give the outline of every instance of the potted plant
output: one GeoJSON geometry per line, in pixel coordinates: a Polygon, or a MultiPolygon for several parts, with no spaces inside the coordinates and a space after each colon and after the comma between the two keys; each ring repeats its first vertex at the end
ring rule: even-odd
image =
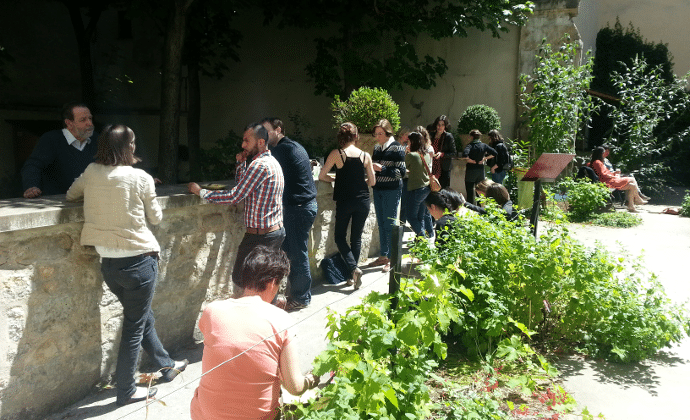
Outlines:
{"type": "Polygon", "coordinates": [[[376,143],[372,135],[374,125],[381,119],[387,119],[391,124],[396,132],[400,126],[400,120],[399,107],[386,90],[375,88],[363,87],[354,90],[346,101],[341,101],[338,95],[335,96],[334,101],[331,105],[335,123],[334,128],[338,128],[342,123],[350,122],[356,125],[360,134],[360,140],[357,146],[371,154],[376,143]]]}
{"type": "Polygon", "coordinates": [[[468,133],[473,129],[477,129],[485,136],[490,130],[495,129],[500,131],[501,125],[500,118],[496,110],[489,106],[481,104],[469,106],[463,113],[458,121],[457,128],[456,145],[458,150],[462,150],[469,142],[471,138],[468,133]]]}

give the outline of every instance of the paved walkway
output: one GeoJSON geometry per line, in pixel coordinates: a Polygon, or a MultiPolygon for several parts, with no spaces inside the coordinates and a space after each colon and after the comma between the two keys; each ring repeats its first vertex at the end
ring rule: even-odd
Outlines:
{"type": "MultiPolygon", "coordinates": [[[[686,338],[679,346],[659,352],[656,357],[637,364],[623,365],[572,357],[556,364],[563,375],[565,388],[571,392],[581,409],[585,407],[594,415],[601,413],[609,420],[690,419],[690,410],[685,403],[690,393],[690,339],[686,338]]],[[[592,226],[578,226],[572,229],[575,236],[584,243],[594,245],[596,240],[612,252],[625,253],[624,248],[635,258],[642,256],[646,268],[657,275],[668,296],[676,302],[682,302],[690,299],[690,276],[688,268],[690,261],[690,219],[660,213],[667,205],[645,205],[639,215],[643,220],[643,225],[628,229],[610,229],[592,226]]]]}
{"type": "MultiPolygon", "coordinates": [[[[84,419],[115,420],[124,419],[133,420],[156,419],[175,420],[190,419],[189,406],[202,373],[201,360],[203,345],[199,344],[190,348],[184,349],[173,354],[174,358],[178,360],[186,358],[191,362],[188,368],[171,383],[157,385],[158,393],[156,397],[159,402],[152,402],[147,408],[143,402],[119,408],[115,403],[116,392],[114,389],[92,394],[61,412],[51,416],[46,420],[79,420],[84,419]]],[[[350,307],[359,303],[362,297],[373,291],[387,293],[389,273],[382,273],[380,268],[363,269],[362,286],[357,292],[352,287],[317,285],[312,290],[312,302],[308,308],[291,314],[297,323],[301,356],[301,368],[305,372],[311,369],[311,362],[326,346],[325,339],[328,309],[343,313],[350,307]]]]}
{"type": "MultiPolygon", "coordinates": [[[[690,340],[686,339],[681,346],[662,352],[652,360],[632,365],[619,365],[573,357],[562,360],[558,365],[563,374],[565,388],[573,394],[581,409],[586,407],[595,415],[603,413],[607,420],[646,420],[662,418],[682,419],[690,417],[684,403],[690,391],[690,340]]],[[[690,298],[689,276],[686,266],[690,258],[690,219],[660,213],[665,206],[648,205],[640,215],[645,222],[640,226],[630,229],[614,229],[586,226],[579,226],[572,229],[575,236],[585,243],[594,246],[605,246],[614,252],[623,249],[618,240],[635,256],[644,248],[646,267],[651,271],[657,273],[669,296],[678,302],[690,298]],[[595,240],[599,240],[601,244],[595,245],[595,240]]],[[[201,374],[202,345],[198,345],[175,353],[177,359],[188,358],[191,362],[187,370],[171,383],[159,385],[158,400],[147,407],[142,403],[120,408],[115,405],[115,390],[109,390],[91,395],[60,413],[50,416],[48,420],[69,419],[94,419],[107,420],[130,419],[164,419],[168,420],[189,419],[189,405],[201,374]]],[[[340,312],[359,302],[361,297],[373,290],[385,293],[388,289],[388,275],[376,269],[366,269],[361,290],[354,292],[351,287],[320,286],[314,287],[312,304],[309,308],[292,314],[298,324],[302,354],[301,361],[303,371],[309,370],[312,359],[325,347],[325,332],[327,308],[340,312]]]]}

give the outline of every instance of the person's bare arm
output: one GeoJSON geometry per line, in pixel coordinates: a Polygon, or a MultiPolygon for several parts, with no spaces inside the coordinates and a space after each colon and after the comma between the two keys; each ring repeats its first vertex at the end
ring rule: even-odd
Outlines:
{"type": "Polygon", "coordinates": [[[280,359],[281,384],[291,395],[300,395],[309,389],[316,387],[319,382],[319,378],[310,373],[306,375],[302,375],[299,365],[299,356],[297,343],[293,340],[282,350],[280,359]]]}
{"type": "Polygon", "coordinates": [[[365,152],[364,155],[364,164],[367,177],[367,184],[371,187],[372,187],[376,184],[376,180],[373,165],[372,160],[369,154],[365,152]]]}
{"type": "Polygon", "coordinates": [[[320,172],[319,176],[319,180],[325,182],[334,182],[335,178],[328,174],[328,173],[335,163],[338,156],[339,158],[339,153],[337,150],[333,150],[329,155],[326,160],[320,172]]]}

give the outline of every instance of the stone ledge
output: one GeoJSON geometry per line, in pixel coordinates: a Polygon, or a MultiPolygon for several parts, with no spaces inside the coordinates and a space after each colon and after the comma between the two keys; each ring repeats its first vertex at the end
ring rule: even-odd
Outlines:
{"type": "MultiPolygon", "coordinates": [[[[36,199],[27,199],[21,198],[0,200],[0,232],[8,232],[84,221],[83,206],[80,202],[67,202],[64,194],[41,197],[36,199]]],[[[187,192],[186,184],[158,186],[156,190],[159,203],[163,210],[205,204],[209,204],[196,196],[187,192]]],[[[227,184],[231,189],[235,181],[222,181],[223,184],[227,184]]]]}

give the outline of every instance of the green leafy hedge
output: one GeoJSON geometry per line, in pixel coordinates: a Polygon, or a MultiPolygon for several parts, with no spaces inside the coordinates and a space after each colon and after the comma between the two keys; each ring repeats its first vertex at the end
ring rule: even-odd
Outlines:
{"type": "Polygon", "coordinates": [[[446,277],[459,291],[470,290],[474,298],[469,300],[466,293],[455,293],[452,297],[465,316],[453,328],[469,351],[490,353],[498,342],[521,331],[520,325],[537,332],[542,340],[557,340],[572,345],[591,355],[626,362],[637,361],[651,356],[658,350],[680,340],[690,327],[686,306],[673,304],[666,296],[655,276],[648,273],[637,264],[610,256],[606,250],[598,247],[588,248],[571,238],[566,229],[552,226],[537,241],[526,227],[505,221],[498,213],[488,217],[466,217],[453,224],[447,245],[439,249],[431,249],[422,241],[415,248],[413,252],[433,267],[439,277],[446,277]]]}
{"type": "Polygon", "coordinates": [[[400,126],[399,106],[393,100],[386,90],[376,88],[362,87],[350,93],[349,98],[345,101],[341,101],[338,95],[335,96],[334,101],[331,105],[335,123],[334,128],[338,128],[342,123],[351,122],[355,124],[361,133],[371,133],[375,124],[382,119],[387,119],[393,127],[394,132],[398,130],[400,126]]]}
{"type": "Polygon", "coordinates": [[[491,129],[501,130],[501,122],[497,111],[493,108],[489,106],[481,104],[470,106],[465,110],[458,121],[457,134],[460,135],[467,135],[472,129],[477,129],[483,134],[487,134],[491,129]]]}

